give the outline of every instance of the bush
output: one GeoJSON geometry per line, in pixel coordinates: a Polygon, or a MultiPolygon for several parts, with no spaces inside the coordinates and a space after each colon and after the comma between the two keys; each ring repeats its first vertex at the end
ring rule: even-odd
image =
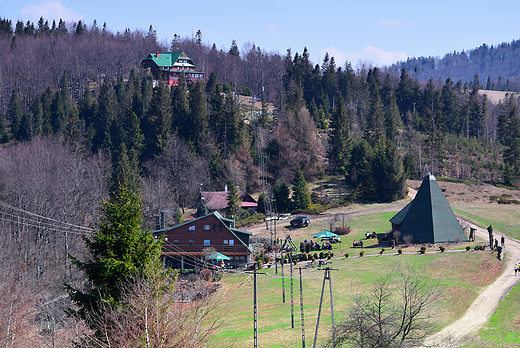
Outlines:
{"type": "Polygon", "coordinates": [[[380,252],[380,256],[381,255],[385,252],[385,250],[383,247],[380,252]]]}
{"type": "Polygon", "coordinates": [[[439,248],[442,254],[445,250],[445,247],[441,245],[439,248]]]}
{"type": "Polygon", "coordinates": [[[364,251],[360,251],[359,254],[360,257],[363,257],[364,255],[364,251]]]}
{"type": "Polygon", "coordinates": [[[423,254],[425,254],[426,248],[427,247],[422,246],[420,249],[420,253],[423,254]]]}
{"type": "Polygon", "coordinates": [[[349,253],[345,253],[345,258],[348,258],[349,257],[349,253]]]}
{"type": "Polygon", "coordinates": [[[205,269],[204,269],[200,271],[200,277],[205,281],[210,281],[212,277],[212,273],[211,270],[205,269]]]}
{"type": "Polygon", "coordinates": [[[402,255],[402,249],[398,249],[398,255],[402,255]]]}
{"type": "Polygon", "coordinates": [[[322,259],[326,258],[325,257],[324,254],[325,256],[324,252],[320,252],[319,254],[319,258],[322,259]]]}
{"type": "Polygon", "coordinates": [[[466,246],[466,251],[470,251],[470,246],[466,246]]]}
{"type": "Polygon", "coordinates": [[[339,235],[346,235],[350,233],[351,231],[350,225],[346,227],[336,227],[335,229],[335,233],[339,235]]]}

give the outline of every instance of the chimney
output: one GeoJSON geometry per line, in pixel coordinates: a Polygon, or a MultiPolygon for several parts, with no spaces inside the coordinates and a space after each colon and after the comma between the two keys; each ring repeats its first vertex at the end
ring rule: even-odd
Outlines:
{"type": "Polygon", "coordinates": [[[225,192],[228,192],[228,187],[226,183],[225,186],[225,192]]]}
{"type": "Polygon", "coordinates": [[[156,230],[160,229],[160,217],[158,216],[154,217],[156,218],[155,227],[156,230]]]}
{"type": "Polygon", "coordinates": [[[165,227],[165,211],[161,211],[160,216],[160,229],[164,229],[165,227]]]}

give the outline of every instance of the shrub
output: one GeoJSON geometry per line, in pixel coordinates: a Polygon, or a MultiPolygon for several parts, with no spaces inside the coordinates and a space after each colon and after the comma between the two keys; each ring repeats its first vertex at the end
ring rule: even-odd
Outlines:
{"type": "Polygon", "coordinates": [[[263,263],[267,263],[271,260],[270,259],[268,255],[264,255],[263,259],[263,263]]]}
{"type": "Polygon", "coordinates": [[[385,250],[383,247],[380,252],[379,252],[381,256],[385,251],[385,250]]]}
{"type": "Polygon", "coordinates": [[[335,229],[335,233],[339,235],[346,235],[350,233],[351,231],[350,225],[346,227],[336,227],[335,229]]]}
{"type": "Polygon", "coordinates": [[[200,277],[205,281],[210,281],[212,277],[212,273],[211,270],[205,269],[204,269],[200,271],[200,277]]]}
{"type": "Polygon", "coordinates": [[[466,251],[470,251],[470,246],[466,246],[466,251]]]}
{"type": "Polygon", "coordinates": [[[349,253],[345,253],[345,258],[348,258],[349,257],[349,253]]]}
{"type": "Polygon", "coordinates": [[[363,257],[364,255],[364,251],[360,251],[359,254],[360,257],[363,257]]]}
{"type": "Polygon", "coordinates": [[[445,250],[445,247],[441,245],[439,248],[442,254],[445,250]]]}
{"type": "Polygon", "coordinates": [[[332,253],[329,253],[330,258],[333,258],[334,257],[334,253],[330,252],[332,253]]]}
{"type": "Polygon", "coordinates": [[[420,253],[423,254],[425,254],[426,248],[427,247],[422,246],[420,249],[420,253]]]}
{"type": "Polygon", "coordinates": [[[320,252],[319,255],[320,260],[321,259],[325,258],[324,253],[325,252],[320,252]]]}
{"type": "Polygon", "coordinates": [[[402,249],[398,249],[398,255],[402,255],[402,249]]]}

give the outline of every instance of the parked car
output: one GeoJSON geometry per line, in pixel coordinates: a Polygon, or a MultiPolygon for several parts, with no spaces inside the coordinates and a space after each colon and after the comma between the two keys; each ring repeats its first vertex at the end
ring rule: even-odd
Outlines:
{"type": "Polygon", "coordinates": [[[309,226],[310,222],[310,221],[307,217],[303,216],[299,216],[290,221],[290,225],[293,227],[305,227],[309,226]]]}

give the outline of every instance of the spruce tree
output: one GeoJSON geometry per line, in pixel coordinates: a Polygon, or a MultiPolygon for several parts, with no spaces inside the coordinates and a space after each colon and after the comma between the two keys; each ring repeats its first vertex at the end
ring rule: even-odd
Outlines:
{"type": "Polygon", "coordinates": [[[331,161],[338,172],[342,175],[347,174],[350,159],[351,147],[350,126],[347,111],[342,97],[340,96],[337,101],[332,116],[331,147],[331,161]]]}
{"type": "Polygon", "coordinates": [[[239,193],[235,185],[234,181],[231,181],[231,182],[228,187],[228,203],[226,209],[226,213],[229,218],[234,217],[235,217],[238,212],[239,211],[241,202],[240,201],[239,193]]]}
{"type": "Polygon", "coordinates": [[[273,189],[273,194],[276,206],[276,210],[281,213],[286,213],[291,210],[290,189],[286,183],[282,182],[275,185],[273,189]]]}
{"type": "Polygon", "coordinates": [[[311,203],[310,193],[307,187],[307,183],[304,176],[302,171],[298,168],[295,173],[294,177],[293,196],[293,202],[295,210],[303,210],[308,209],[311,203]]]}
{"type": "Polygon", "coordinates": [[[13,138],[17,140],[21,140],[20,137],[20,127],[23,115],[18,94],[13,88],[7,112],[7,119],[10,124],[11,134],[13,138]]]}
{"type": "MultiPolygon", "coordinates": [[[[85,272],[89,284],[87,289],[77,288],[67,284],[66,288],[70,297],[78,309],[70,313],[80,319],[86,319],[100,311],[102,302],[117,306],[121,299],[121,285],[132,277],[158,260],[162,246],[161,240],[156,240],[151,232],[142,230],[143,215],[142,210],[143,206],[142,199],[123,182],[118,193],[101,203],[101,214],[98,227],[94,229],[92,235],[84,238],[85,244],[90,256],[86,261],[81,261],[75,257],[70,255],[73,262],[81,271],[85,272]]],[[[95,331],[100,330],[96,323],[92,323],[91,329],[95,331]]]]}

